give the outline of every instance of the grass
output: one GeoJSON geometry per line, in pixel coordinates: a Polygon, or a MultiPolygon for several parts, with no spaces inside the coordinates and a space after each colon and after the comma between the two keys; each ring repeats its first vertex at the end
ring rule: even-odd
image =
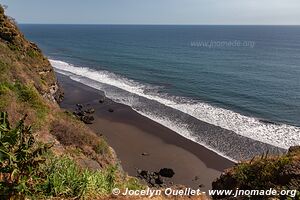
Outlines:
{"type": "Polygon", "coordinates": [[[56,120],[51,123],[50,132],[57,137],[57,138],[62,144],[67,146],[72,145],[76,146],[77,147],[89,146],[98,154],[99,154],[103,155],[108,153],[109,151],[109,147],[105,140],[101,138],[100,138],[94,134],[77,120],[71,116],[67,113],[59,113],[61,114],[56,117],[60,120],[56,120]]]}
{"type": "Polygon", "coordinates": [[[30,58],[34,58],[38,57],[39,53],[38,54],[35,50],[31,49],[28,51],[27,50],[27,54],[30,58]]]}
{"type": "Polygon", "coordinates": [[[17,45],[9,43],[8,46],[12,51],[19,51],[20,49],[17,45]]]}
{"type": "Polygon", "coordinates": [[[22,199],[28,197],[32,199],[70,198],[75,199],[93,199],[101,197],[106,197],[110,196],[112,189],[116,187],[122,189],[126,188],[133,189],[141,189],[145,187],[136,179],[125,176],[118,170],[118,166],[112,164],[98,170],[94,171],[81,167],[75,160],[68,156],[56,156],[51,151],[52,144],[43,145],[35,140],[31,131],[31,126],[25,126],[25,118],[18,122],[16,128],[11,128],[7,113],[1,112],[0,134],[1,138],[0,153],[0,179],[0,198],[5,197],[15,199],[22,199]],[[1,154],[3,151],[6,154],[1,154]]]}
{"type": "MultiPolygon", "coordinates": [[[[42,157],[43,160],[31,160],[32,156],[28,156],[31,161],[37,164],[28,168],[28,175],[21,173],[17,190],[23,196],[30,197],[30,199],[48,199],[58,197],[69,198],[73,199],[78,198],[83,199],[97,197],[104,197],[110,195],[112,187],[126,188],[139,188],[144,187],[136,179],[125,177],[116,165],[115,159],[107,144],[104,139],[98,137],[80,122],[74,119],[72,115],[63,113],[57,106],[45,100],[42,95],[48,90],[51,85],[55,84],[55,79],[54,74],[48,73],[38,73],[38,72],[52,69],[47,60],[42,55],[40,51],[25,40],[18,30],[8,24],[12,23],[4,17],[2,8],[0,5],[0,23],[5,28],[0,30],[0,37],[6,41],[0,40],[0,110],[9,113],[11,123],[17,122],[22,115],[27,114],[26,122],[33,124],[32,133],[38,137],[45,135],[50,135],[50,132],[57,137],[65,149],[60,149],[64,154],[69,145],[76,150],[75,154],[97,161],[102,169],[94,172],[83,168],[75,163],[76,157],[56,156],[51,153],[42,157]],[[52,125],[49,131],[50,124],[52,125]]],[[[0,173],[0,182],[3,177],[9,175],[7,173],[0,173]]],[[[43,139],[48,143],[48,137],[37,139],[43,139]]],[[[22,147],[28,146],[19,141],[22,147]]],[[[17,157],[22,160],[24,156],[17,157]]],[[[2,192],[2,187],[0,184],[0,192],[2,192]]],[[[0,164],[0,169],[4,165],[0,164]]],[[[15,176],[8,176],[12,178],[15,176]]]]}
{"type": "Polygon", "coordinates": [[[94,151],[98,154],[104,155],[105,154],[109,151],[108,150],[109,147],[106,141],[104,140],[99,140],[95,146],[93,148],[94,151]]]}
{"type": "Polygon", "coordinates": [[[16,96],[17,99],[19,103],[24,105],[33,109],[36,115],[36,123],[34,124],[36,127],[40,127],[43,123],[49,111],[48,107],[47,106],[37,91],[33,86],[29,86],[19,83],[13,83],[3,82],[1,83],[0,84],[0,108],[2,109],[6,107],[10,98],[6,98],[10,96],[8,95],[16,96]]]}
{"type": "Polygon", "coordinates": [[[104,195],[110,193],[115,184],[114,170],[112,168],[104,171],[99,171],[93,172],[85,169],[81,169],[74,161],[67,157],[58,157],[50,160],[50,162],[43,166],[45,174],[47,174],[45,183],[38,185],[42,192],[43,191],[46,196],[65,197],[74,197],[78,198],[89,197],[99,195],[104,195]]]}
{"type": "Polygon", "coordinates": [[[0,76],[0,80],[5,80],[7,79],[7,75],[9,71],[10,68],[9,65],[8,65],[0,60],[0,73],[1,71],[0,76]]]}
{"type": "Polygon", "coordinates": [[[45,175],[45,182],[41,183],[36,186],[37,190],[37,194],[40,194],[43,198],[56,197],[67,198],[90,199],[98,197],[110,196],[112,189],[116,187],[121,188],[127,187],[131,189],[140,189],[144,187],[139,183],[137,179],[133,178],[124,181],[118,180],[117,175],[117,169],[115,166],[111,166],[105,169],[96,171],[92,171],[85,169],[80,168],[75,161],[65,156],[61,157],[53,157],[46,162],[46,164],[41,166],[41,170],[45,175]]]}

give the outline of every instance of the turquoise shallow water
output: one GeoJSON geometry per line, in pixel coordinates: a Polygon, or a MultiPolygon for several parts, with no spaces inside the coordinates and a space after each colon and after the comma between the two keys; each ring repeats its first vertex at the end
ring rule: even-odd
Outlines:
{"type": "Polygon", "coordinates": [[[206,135],[197,129],[198,125],[197,120],[206,122],[234,132],[238,138],[245,137],[259,142],[286,149],[292,145],[300,144],[300,26],[162,26],[82,25],[21,25],[21,29],[29,39],[37,43],[50,59],[57,72],[66,74],[73,79],[102,90],[113,100],[130,106],[140,113],[168,127],[185,136],[209,147],[228,157],[235,159],[240,158],[226,148],[217,147],[222,143],[228,142],[226,135],[206,135]],[[218,136],[218,143],[214,142],[218,136]]]}

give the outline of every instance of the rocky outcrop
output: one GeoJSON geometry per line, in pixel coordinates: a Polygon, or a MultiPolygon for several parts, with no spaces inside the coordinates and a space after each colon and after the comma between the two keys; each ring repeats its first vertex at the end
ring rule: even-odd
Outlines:
{"type": "Polygon", "coordinates": [[[12,18],[8,17],[4,14],[4,10],[0,5],[0,59],[2,64],[5,64],[11,68],[7,73],[7,79],[12,80],[16,80],[24,84],[32,84],[42,96],[51,101],[59,102],[62,100],[63,94],[62,90],[57,82],[54,71],[51,65],[47,59],[43,56],[42,51],[38,48],[36,44],[29,42],[19,30],[15,22],[12,18]]]}
{"type": "Polygon", "coordinates": [[[95,111],[95,109],[81,104],[77,104],[76,107],[75,111],[73,113],[77,118],[78,119],[82,121],[86,124],[92,124],[94,120],[94,117],[92,115],[95,111]]]}

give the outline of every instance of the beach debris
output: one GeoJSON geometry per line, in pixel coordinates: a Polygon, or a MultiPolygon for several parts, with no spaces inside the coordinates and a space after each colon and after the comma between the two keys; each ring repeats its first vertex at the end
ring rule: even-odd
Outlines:
{"type": "Polygon", "coordinates": [[[146,152],[144,152],[140,155],[145,156],[150,156],[150,154],[146,152]]]}
{"type": "Polygon", "coordinates": [[[160,169],[159,174],[164,177],[171,178],[175,175],[174,171],[172,169],[168,168],[162,168],[164,169],[160,169]]]}
{"type": "Polygon", "coordinates": [[[195,176],[193,180],[191,181],[197,181],[201,178],[199,176],[195,176]]]}
{"type": "Polygon", "coordinates": [[[151,187],[157,187],[155,188],[166,187],[167,185],[167,183],[173,183],[170,181],[165,180],[168,178],[172,178],[175,173],[174,172],[172,169],[164,168],[157,172],[152,172],[145,170],[138,169],[137,171],[138,177],[139,178],[143,180],[151,187]],[[163,175],[160,174],[160,172],[161,170],[163,175]]]}
{"type": "Polygon", "coordinates": [[[115,111],[111,108],[109,108],[108,110],[109,112],[113,112],[115,111]]]}
{"type": "Polygon", "coordinates": [[[94,117],[90,114],[93,114],[95,111],[95,109],[90,107],[88,108],[84,108],[86,107],[82,104],[76,104],[76,108],[74,112],[73,113],[78,119],[82,121],[86,124],[92,124],[93,120],[94,122],[94,117]]]}

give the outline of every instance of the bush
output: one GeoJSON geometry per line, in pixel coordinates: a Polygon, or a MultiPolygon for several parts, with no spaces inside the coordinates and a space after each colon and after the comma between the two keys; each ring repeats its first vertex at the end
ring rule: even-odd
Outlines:
{"type": "Polygon", "coordinates": [[[277,178],[282,170],[284,166],[285,166],[291,162],[291,159],[287,156],[283,156],[278,159],[274,161],[272,160],[259,159],[254,161],[252,164],[246,163],[242,163],[236,166],[235,168],[235,172],[234,176],[239,183],[239,187],[242,188],[250,188],[254,186],[258,189],[267,189],[273,187],[278,184],[278,182],[277,178]]]}
{"type": "Polygon", "coordinates": [[[94,151],[98,154],[104,155],[105,154],[108,152],[108,148],[109,148],[107,143],[106,142],[106,141],[99,139],[97,143],[93,148],[94,151]]]}
{"type": "Polygon", "coordinates": [[[84,146],[89,146],[98,154],[104,155],[105,154],[109,152],[109,148],[105,140],[100,138],[99,137],[95,135],[86,128],[82,127],[78,121],[72,121],[72,120],[69,115],[67,120],[63,119],[63,115],[59,120],[55,120],[55,121],[51,123],[51,128],[50,132],[57,137],[58,140],[64,145],[73,145],[77,147],[81,148],[84,146]]]}
{"type": "Polygon", "coordinates": [[[38,56],[39,55],[35,50],[31,49],[27,51],[27,55],[32,58],[34,58],[38,56]]]}
{"type": "Polygon", "coordinates": [[[32,134],[31,127],[29,126],[25,126],[24,121],[26,116],[21,120],[19,122],[15,128],[11,128],[8,118],[7,113],[1,111],[0,116],[0,173],[1,177],[0,182],[0,196],[3,196],[9,199],[12,196],[21,196],[31,192],[34,188],[32,178],[35,172],[34,169],[38,167],[40,163],[44,162],[43,156],[47,150],[52,146],[50,145],[46,145],[38,144],[35,140],[32,134]]]}
{"type": "Polygon", "coordinates": [[[123,188],[127,187],[131,189],[144,187],[134,177],[127,180],[121,180],[118,175],[116,166],[110,166],[102,170],[92,171],[82,168],[73,160],[67,156],[60,157],[53,155],[49,150],[51,145],[40,144],[36,142],[31,130],[31,127],[24,124],[25,117],[19,121],[15,128],[11,128],[6,112],[0,112],[0,199],[23,199],[29,197],[36,199],[46,199],[50,197],[78,198],[82,199],[89,198],[103,197],[111,194],[112,189],[116,187],[123,188]]]}

